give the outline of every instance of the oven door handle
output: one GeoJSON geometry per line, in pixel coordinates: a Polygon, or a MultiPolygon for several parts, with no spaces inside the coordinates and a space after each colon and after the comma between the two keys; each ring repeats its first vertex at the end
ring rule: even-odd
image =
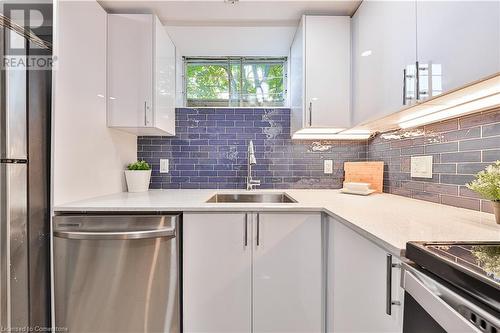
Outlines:
{"type": "MultiPolygon", "coordinates": [[[[450,289],[435,281],[435,284],[431,288],[424,283],[424,281],[415,274],[405,269],[404,271],[403,288],[408,293],[417,301],[422,308],[431,315],[436,322],[448,332],[458,332],[462,333],[471,332],[482,332],[466,319],[452,307],[443,300],[439,295],[444,293],[448,297],[454,294],[450,289]]],[[[455,294],[456,298],[461,298],[459,295],[455,294]]]]}

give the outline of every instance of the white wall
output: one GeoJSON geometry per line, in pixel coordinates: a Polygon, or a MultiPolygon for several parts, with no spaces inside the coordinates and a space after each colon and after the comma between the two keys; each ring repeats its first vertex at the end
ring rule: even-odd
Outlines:
{"type": "Polygon", "coordinates": [[[105,92],[106,88],[106,14],[96,1],[59,1],[57,10],[55,40],[55,53],[58,58],[54,73],[53,166],[53,200],[55,205],[96,196],[119,192],[125,189],[123,170],[126,164],[136,160],[136,136],[106,128],[105,92]]]}
{"type": "Polygon", "coordinates": [[[183,106],[183,80],[182,76],[183,70],[182,56],[288,56],[293,37],[297,28],[295,25],[285,26],[197,26],[167,26],[165,27],[169,35],[176,46],[177,66],[176,70],[177,74],[176,83],[176,106],[183,106]]]}
{"type": "Polygon", "coordinates": [[[297,26],[166,26],[167,31],[182,56],[287,56],[297,26]]]}

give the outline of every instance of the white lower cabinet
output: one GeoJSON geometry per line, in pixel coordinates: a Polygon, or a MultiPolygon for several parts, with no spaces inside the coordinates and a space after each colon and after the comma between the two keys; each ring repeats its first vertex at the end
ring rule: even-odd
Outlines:
{"type": "Polygon", "coordinates": [[[391,268],[391,287],[389,293],[387,289],[388,273],[387,275],[388,253],[381,248],[346,226],[332,218],[329,218],[328,227],[328,271],[327,302],[327,331],[336,333],[353,332],[371,332],[375,333],[402,332],[403,306],[404,291],[400,286],[400,274],[399,261],[396,257],[392,257],[392,262],[396,267],[391,268]],[[402,304],[390,306],[391,314],[386,313],[387,300],[402,304]]]}
{"type": "MultiPolygon", "coordinates": [[[[183,332],[251,332],[251,279],[252,255],[250,246],[245,246],[245,213],[223,213],[219,214],[201,213],[185,213],[183,217],[183,332]]],[[[247,231],[252,232],[249,225],[247,231]]]]}
{"type": "Polygon", "coordinates": [[[253,262],[253,298],[254,332],[322,332],[322,299],[322,254],[321,231],[321,214],[295,213],[291,214],[275,213],[259,213],[257,217],[258,221],[254,229],[255,240],[253,244],[254,249],[253,262]]]}
{"type": "Polygon", "coordinates": [[[318,333],[324,331],[323,263],[321,213],[248,213],[184,213],[183,218],[183,322],[184,332],[229,332],[233,333],[254,332],[287,332],[318,333]]]}
{"type": "Polygon", "coordinates": [[[186,333],[252,333],[256,332],[289,333],[352,332],[377,333],[402,332],[403,306],[403,291],[400,287],[400,260],[330,216],[324,225],[320,213],[240,212],[184,213],[183,218],[183,328],[186,333]],[[387,300],[398,304],[390,305],[390,314],[387,313],[387,300]],[[387,290],[388,280],[391,287],[387,290]]]}

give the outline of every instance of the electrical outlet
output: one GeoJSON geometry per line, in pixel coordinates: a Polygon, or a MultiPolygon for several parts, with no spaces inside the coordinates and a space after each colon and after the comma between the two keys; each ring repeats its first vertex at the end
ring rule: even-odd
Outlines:
{"type": "Polygon", "coordinates": [[[433,157],[431,156],[415,156],[411,157],[411,177],[414,178],[432,178],[432,169],[433,157]]]}
{"type": "Polygon", "coordinates": [[[324,160],[324,173],[327,174],[333,174],[333,160],[324,160]]]}
{"type": "Polygon", "coordinates": [[[169,171],[169,159],[160,159],[160,173],[168,173],[169,171]]]}

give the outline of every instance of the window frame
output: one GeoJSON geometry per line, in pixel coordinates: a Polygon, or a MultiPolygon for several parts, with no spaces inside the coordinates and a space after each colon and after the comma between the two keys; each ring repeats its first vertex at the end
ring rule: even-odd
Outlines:
{"type": "Polygon", "coordinates": [[[247,57],[235,56],[213,57],[191,57],[183,56],[183,73],[182,77],[183,81],[183,103],[185,107],[204,108],[228,108],[247,107],[251,108],[256,107],[263,107],[267,108],[280,107],[286,107],[288,94],[288,57],[247,57]],[[252,105],[245,101],[240,93],[238,97],[237,105],[231,105],[231,80],[233,79],[231,70],[228,71],[228,80],[229,84],[228,89],[228,99],[212,100],[197,99],[195,103],[188,101],[187,82],[187,66],[190,64],[204,64],[209,65],[226,64],[230,68],[234,63],[239,61],[240,67],[240,74],[238,82],[241,90],[243,86],[243,72],[241,69],[245,63],[275,63],[283,65],[283,97],[281,102],[274,105],[267,104],[261,105],[252,105]]]}

